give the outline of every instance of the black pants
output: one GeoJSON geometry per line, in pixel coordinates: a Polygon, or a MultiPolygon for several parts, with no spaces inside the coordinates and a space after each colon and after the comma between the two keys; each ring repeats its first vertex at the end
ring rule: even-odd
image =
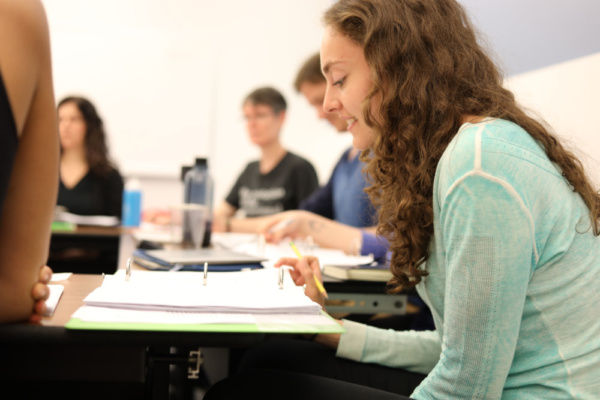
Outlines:
{"type": "Polygon", "coordinates": [[[405,399],[425,377],[424,375],[372,364],[360,363],[336,357],[334,350],[320,344],[297,339],[267,341],[248,350],[240,361],[237,373],[213,386],[206,395],[204,399],[226,399],[238,396],[248,397],[251,393],[262,399],[275,398],[298,399],[331,399],[335,398],[354,399],[405,399]]]}

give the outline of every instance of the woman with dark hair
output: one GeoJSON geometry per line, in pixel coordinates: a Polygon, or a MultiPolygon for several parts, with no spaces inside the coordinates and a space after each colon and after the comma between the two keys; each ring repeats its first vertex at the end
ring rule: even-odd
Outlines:
{"type": "MultiPolygon", "coordinates": [[[[354,146],[362,150],[373,185],[367,190],[379,213],[378,232],[390,242],[393,293],[414,286],[432,311],[436,330],[419,332],[383,330],[344,320],[345,334],[316,336],[316,342],[334,349],[338,359],[354,363],[352,375],[340,376],[327,357],[306,349],[294,358],[282,350],[276,354],[280,363],[264,361],[261,366],[272,371],[251,370],[216,385],[204,398],[233,398],[238,392],[252,398],[252,388],[267,387],[278,395],[260,397],[276,399],[287,386],[284,398],[392,399],[402,397],[391,393],[393,381],[407,380],[407,371],[422,373],[423,381],[412,392],[395,391],[416,399],[596,399],[600,391],[600,320],[596,314],[600,303],[600,197],[577,158],[562,146],[556,135],[521,109],[510,92],[503,87],[501,74],[478,42],[475,31],[461,5],[455,0],[338,0],[323,16],[326,27],[321,49],[322,68],[328,83],[323,109],[347,120],[354,146]],[[302,362],[305,358],[311,359],[313,371],[302,362]],[[257,382],[262,375],[268,382],[257,382]]],[[[291,265],[295,283],[306,286],[305,294],[323,305],[324,300],[314,283],[314,274],[320,277],[319,262],[313,257],[282,259],[277,265],[291,265]]]]}
{"type": "Polygon", "coordinates": [[[121,217],[123,180],[117,169],[110,162],[103,123],[94,106],[89,100],[81,97],[70,96],[61,100],[58,105],[58,113],[61,148],[60,171],[60,182],[58,200],[58,205],[66,207],[69,212],[80,215],[104,215],[121,217]]]}

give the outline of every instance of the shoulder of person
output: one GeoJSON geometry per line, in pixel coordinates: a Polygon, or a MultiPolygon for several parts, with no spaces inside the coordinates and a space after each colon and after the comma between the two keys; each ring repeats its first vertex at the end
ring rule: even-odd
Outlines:
{"type": "Polygon", "coordinates": [[[22,33],[32,33],[34,38],[46,38],[48,31],[48,27],[45,10],[40,0],[22,0],[16,1],[0,0],[0,15],[10,19],[14,24],[22,33]]]}
{"type": "Polygon", "coordinates": [[[251,171],[256,170],[260,168],[260,160],[255,160],[246,164],[244,171],[251,171]]]}
{"type": "Polygon", "coordinates": [[[107,175],[108,179],[112,180],[113,181],[120,181],[121,183],[123,182],[123,178],[118,168],[114,166],[111,166],[111,168],[108,174],[107,175]]]}
{"type": "MultiPolygon", "coordinates": [[[[353,149],[352,145],[351,147],[347,148],[342,154],[340,158],[341,159],[347,159],[347,158],[349,154],[353,149]]],[[[360,154],[360,150],[359,152],[356,154],[360,154]]]]}
{"type": "Polygon", "coordinates": [[[298,155],[289,151],[288,151],[285,158],[284,159],[285,161],[291,164],[298,165],[311,166],[312,168],[312,163],[305,158],[298,155]]]}
{"type": "Polygon", "coordinates": [[[490,118],[478,123],[463,125],[446,149],[439,162],[439,167],[456,177],[462,176],[477,167],[477,165],[481,166],[481,157],[485,158],[486,162],[484,166],[489,173],[489,168],[496,170],[501,170],[506,167],[514,167],[515,163],[531,161],[543,167],[549,171],[554,171],[542,147],[520,126],[510,121],[490,118]]]}
{"type": "Polygon", "coordinates": [[[238,180],[239,179],[248,175],[252,175],[257,173],[260,169],[260,167],[259,160],[255,160],[248,163],[247,163],[242,171],[238,176],[238,180]]]}

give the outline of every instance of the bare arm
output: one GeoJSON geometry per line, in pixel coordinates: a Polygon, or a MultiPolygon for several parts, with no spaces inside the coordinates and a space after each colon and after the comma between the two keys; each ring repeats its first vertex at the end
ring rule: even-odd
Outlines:
{"type": "MultiPolygon", "coordinates": [[[[361,229],[342,224],[310,212],[301,210],[292,210],[268,216],[251,218],[231,218],[228,223],[230,232],[264,234],[267,241],[276,243],[287,237],[294,239],[311,236],[315,243],[322,247],[340,249],[350,254],[355,252],[357,248],[360,249],[362,237],[361,229]]],[[[225,232],[227,223],[223,219],[217,223],[216,232],[225,232]]],[[[225,203],[226,206],[233,208],[229,204],[225,203]]],[[[215,220],[218,218],[215,212],[215,220]]],[[[218,215],[225,215],[223,212],[218,215]]]]}
{"type": "Polygon", "coordinates": [[[297,210],[280,213],[263,220],[258,228],[258,233],[264,233],[267,241],[274,242],[278,242],[286,237],[297,238],[305,238],[310,235],[315,243],[322,247],[339,249],[349,253],[354,253],[357,248],[360,249],[362,236],[361,229],[342,224],[329,219],[307,211],[297,210]]]}
{"type": "Polygon", "coordinates": [[[4,206],[0,218],[0,322],[26,319],[31,316],[34,306],[32,291],[39,279],[40,270],[47,261],[50,238],[50,229],[58,188],[58,161],[59,147],[52,78],[48,29],[45,13],[39,0],[13,2],[0,0],[0,37],[7,38],[0,43],[0,67],[5,83],[19,135],[19,144],[4,206]]]}
{"type": "Polygon", "coordinates": [[[237,209],[225,201],[224,201],[213,211],[213,221],[212,232],[224,232],[228,231],[227,226],[227,221],[233,216],[237,209]]]}

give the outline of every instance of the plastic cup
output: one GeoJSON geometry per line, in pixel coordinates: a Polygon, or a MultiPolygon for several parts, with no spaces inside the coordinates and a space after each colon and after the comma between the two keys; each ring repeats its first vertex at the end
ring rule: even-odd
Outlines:
{"type": "Polygon", "coordinates": [[[171,238],[173,243],[180,246],[185,249],[199,249],[201,248],[206,226],[206,221],[208,214],[207,207],[197,204],[179,204],[170,207],[171,217],[171,221],[170,225],[171,231],[171,238]]]}

